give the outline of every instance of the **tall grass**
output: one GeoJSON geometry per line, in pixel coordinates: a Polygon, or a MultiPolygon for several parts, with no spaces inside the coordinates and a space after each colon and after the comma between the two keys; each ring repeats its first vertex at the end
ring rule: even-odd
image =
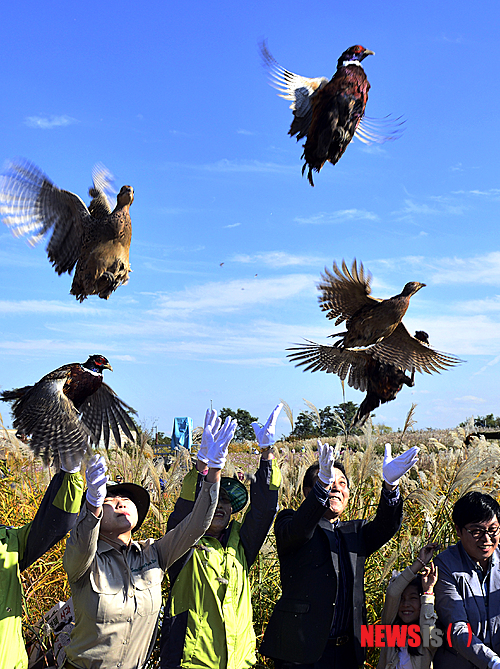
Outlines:
{"type": "MultiPolygon", "coordinates": [[[[401,492],[405,500],[403,524],[399,534],[368,560],[366,567],[365,588],[369,621],[375,623],[380,619],[386,586],[393,569],[402,570],[411,562],[421,546],[432,540],[439,541],[443,548],[456,541],[450,512],[455,501],[468,490],[479,489],[498,496],[500,451],[498,443],[475,439],[468,447],[465,443],[466,432],[461,428],[453,432],[411,431],[410,424],[406,433],[379,435],[368,426],[361,437],[337,438],[336,447],[350,481],[350,500],[343,519],[370,518],[376,511],[380,494],[383,444],[389,440],[394,456],[414,444],[421,448],[419,464],[401,481],[401,492]]],[[[183,477],[190,467],[190,456],[186,451],[175,457],[167,473],[161,463],[156,465],[146,434],[140,444],[127,446],[125,450],[104,452],[112,479],[121,474],[124,479],[148,486],[152,495],[152,510],[135,538],[159,536],[165,531],[166,521],[180,490],[183,477]]],[[[18,527],[32,519],[53,472],[43,469],[40,462],[33,459],[22,444],[6,442],[5,478],[0,479],[0,522],[18,527]]],[[[62,563],[65,542],[63,540],[22,575],[26,604],[23,622],[25,635],[29,638],[33,633],[33,625],[59,600],[65,601],[70,594],[62,563]]],[[[260,642],[275,603],[280,594],[279,567],[274,538],[271,532],[251,572],[255,630],[260,642]]],[[[316,440],[277,442],[275,450],[283,475],[280,508],[297,508],[302,500],[301,483],[306,468],[316,460],[316,440]]],[[[225,471],[230,475],[236,470],[254,473],[259,457],[251,454],[252,444],[232,449],[225,471]]],[[[377,659],[376,651],[370,651],[366,666],[375,667],[377,659]]],[[[156,648],[148,668],[158,667],[158,648],[156,648]]],[[[272,667],[271,662],[259,656],[258,667],[272,667]]],[[[165,581],[165,596],[169,586],[165,581]]]]}

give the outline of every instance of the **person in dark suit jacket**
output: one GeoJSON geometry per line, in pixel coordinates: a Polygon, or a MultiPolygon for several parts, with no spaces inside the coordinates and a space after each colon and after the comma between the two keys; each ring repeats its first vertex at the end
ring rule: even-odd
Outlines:
{"type": "Polygon", "coordinates": [[[437,650],[433,664],[436,669],[468,669],[475,666],[481,669],[500,669],[500,506],[494,498],[478,491],[471,491],[459,499],[454,506],[452,516],[458,537],[460,541],[442,552],[434,560],[439,569],[439,577],[435,587],[438,622],[451,640],[452,648],[445,643],[437,650]]]}
{"type": "Polygon", "coordinates": [[[392,460],[390,445],[386,445],[383,469],[384,485],[375,518],[371,521],[357,520],[343,522],[338,519],[347,506],[349,495],[349,482],[342,464],[334,460],[334,448],[318,441],[319,462],[307,469],[303,483],[304,500],[297,510],[284,510],[276,517],[275,530],[281,573],[282,596],[276,604],[259,651],[264,655],[274,659],[276,669],[355,669],[364,662],[364,653],[360,641],[361,624],[367,624],[364,594],[364,565],[367,558],[387,542],[399,530],[402,520],[402,501],[397,484],[401,476],[406,473],[417,460],[418,448],[414,447],[392,460]]]}

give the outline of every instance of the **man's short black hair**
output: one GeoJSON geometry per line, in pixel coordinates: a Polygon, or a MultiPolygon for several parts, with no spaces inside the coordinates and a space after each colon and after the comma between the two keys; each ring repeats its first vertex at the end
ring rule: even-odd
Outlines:
{"type": "MultiPolygon", "coordinates": [[[[317,479],[319,471],[319,463],[315,463],[310,465],[306,471],[303,480],[303,490],[306,488],[312,488],[314,485],[317,479]]],[[[340,470],[346,479],[347,483],[347,487],[349,488],[349,480],[346,474],[344,466],[340,461],[335,461],[334,466],[335,468],[340,470]]]]}
{"type": "Polygon", "coordinates": [[[452,518],[456,526],[460,529],[464,528],[466,524],[489,521],[495,517],[500,521],[500,507],[498,503],[494,498],[487,494],[473,491],[466,494],[457,501],[453,507],[452,518]]]}

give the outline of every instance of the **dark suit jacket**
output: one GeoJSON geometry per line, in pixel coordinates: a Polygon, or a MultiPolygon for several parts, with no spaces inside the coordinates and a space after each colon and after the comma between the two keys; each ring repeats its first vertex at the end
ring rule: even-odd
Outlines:
{"type": "MultiPolygon", "coordinates": [[[[332,625],[337,588],[338,568],[338,555],[331,550],[325,522],[321,522],[325,509],[312,490],[297,511],[285,510],[278,514],[275,523],[275,532],[280,563],[282,594],[274,609],[259,651],[265,656],[291,662],[309,664],[316,662],[324,652],[332,625]]],[[[354,578],[354,585],[352,595],[354,638],[358,665],[364,662],[364,651],[360,643],[361,624],[366,624],[366,614],[364,592],[364,566],[366,559],[388,541],[399,530],[402,520],[402,499],[391,506],[382,494],[376,515],[372,521],[358,520],[339,522],[338,526],[346,545],[354,578]]]]}

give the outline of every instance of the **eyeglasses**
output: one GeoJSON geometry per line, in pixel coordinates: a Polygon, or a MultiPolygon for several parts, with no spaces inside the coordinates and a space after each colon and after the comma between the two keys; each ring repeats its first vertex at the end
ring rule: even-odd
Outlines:
{"type": "Polygon", "coordinates": [[[478,528],[468,529],[469,528],[464,528],[475,540],[482,539],[487,535],[491,539],[496,539],[500,534],[500,526],[499,526],[491,530],[486,530],[478,528]]]}

